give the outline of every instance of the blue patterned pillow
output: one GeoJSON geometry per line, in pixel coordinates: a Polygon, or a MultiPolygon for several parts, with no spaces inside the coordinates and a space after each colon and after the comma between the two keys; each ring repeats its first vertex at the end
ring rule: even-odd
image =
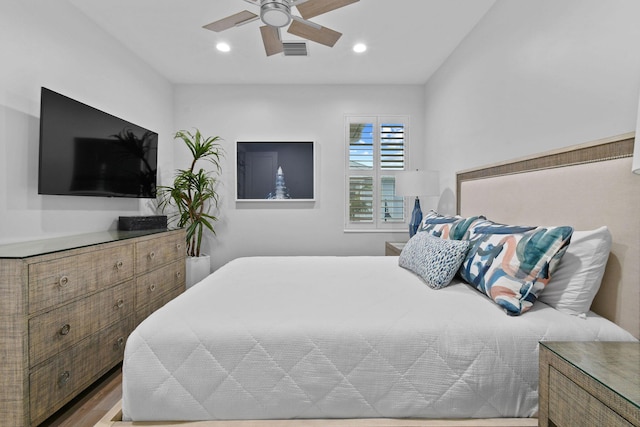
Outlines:
{"type": "Polygon", "coordinates": [[[438,289],[447,286],[451,281],[464,260],[469,247],[469,241],[463,241],[443,239],[432,236],[427,233],[416,233],[405,246],[402,251],[399,258],[399,265],[413,272],[422,278],[430,288],[438,289]]]}
{"type": "Polygon", "coordinates": [[[448,216],[439,214],[432,210],[426,214],[417,230],[421,232],[426,232],[436,237],[454,240],[468,240],[468,232],[472,225],[476,222],[487,219],[482,216],[473,216],[468,218],[464,218],[460,216],[448,216]]]}
{"type": "Polygon", "coordinates": [[[470,249],[460,269],[460,274],[464,280],[488,296],[510,315],[519,315],[529,310],[549,281],[554,270],[567,249],[574,229],[568,226],[554,227],[533,227],[511,226],[485,221],[474,226],[470,234],[470,249]]]}

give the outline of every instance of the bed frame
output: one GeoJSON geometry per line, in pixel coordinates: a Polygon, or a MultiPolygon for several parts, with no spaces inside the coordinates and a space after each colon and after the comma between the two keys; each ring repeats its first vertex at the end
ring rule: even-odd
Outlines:
{"type": "MultiPolygon", "coordinates": [[[[457,199],[458,213],[464,216],[482,214],[494,221],[522,225],[573,225],[576,230],[588,230],[607,224],[613,236],[612,248],[603,282],[592,308],[595,312],[619,325],[633,334],[636,338],[640,337],[640,176],[631,173],[631,158],[633,151],[634,133],[624,135],[457,173],[457,199]]],[[[356,419],[352,420],[271,420],[134,423],[122,421],[121,401],[104,416],[96,427],[172,426],[179,427],[301,427],[340,426],[359,427],[510,426],[537,426],[537,418],[473,420],[356,419]]]]}
{"type": "Polygon", "coordinates": [[[601,287],[593,303],[592,310],[640,338],[640,176],[631,173],[631,166],[634,142],[634,132],[615,137],[463,172],[457,174],[457,204],[460,215],[482,214],[494,221],[517,225],[571,225],[576,230],[591,230],[606,224],[613,237],[612,247],[601,287]]]}

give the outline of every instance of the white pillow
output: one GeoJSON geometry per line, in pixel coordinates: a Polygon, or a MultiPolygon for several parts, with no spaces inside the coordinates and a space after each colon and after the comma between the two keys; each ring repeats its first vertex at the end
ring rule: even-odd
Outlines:
{"type": "Polygon", "coordinates": [[[568,248],[561,261],[554,272],[548,285],[540,296],[539,300],[562,312],[577,315],[589,312],[593,300],[600,287],[612,243],[612,237],[607,227],[603,226],[597,229],[588,231],[574,231],[568,248]]]}

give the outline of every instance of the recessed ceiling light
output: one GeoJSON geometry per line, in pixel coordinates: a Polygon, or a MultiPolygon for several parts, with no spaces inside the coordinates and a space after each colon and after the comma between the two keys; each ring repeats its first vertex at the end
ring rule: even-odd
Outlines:
{"type": "Polygon", "coordinates": [[[228,52],[231,50],[230,45],[224,42],[221,42],[216,45],[217,50],[221,51],[222,52],[228,52]]]}
{"type": "Polygon", "coordinates": [[[354,45],[353,50],[354,52],[358,53],[362,53],[366,51],[367,50],[367,46],[363,43],[358,43],[354,45]]]}

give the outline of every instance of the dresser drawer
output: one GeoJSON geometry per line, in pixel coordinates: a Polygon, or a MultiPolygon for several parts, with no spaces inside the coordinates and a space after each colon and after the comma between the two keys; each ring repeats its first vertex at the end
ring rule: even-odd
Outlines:
{"type": "Polygon", "coordinates": [[[186,256],[184,233],[178,232],[143,241],[136,243],[136,274],[142,274],[170,262],[178,260],[186,256]]]}
{"type": "Polygon", "coordinates": [[[136,278],[135,295],[136,293],[136,310],[150,303],[165,293],[178,287],[184,288],[185,280],[184,262],[180,261],[176,261],[151,272],[143,275],[136,278]]]}
{"type": "Polygon", "coordinates": [[[29,364],[32,368],[37,364],[80,341],[84,338],[132,314],[134,305],[133,294],[133,279],[117,286],[92,295],[86,298],[60,307],[43,314],[36,316],[29,320],[29,364]]]}
{"type": "Polygon", "coordinates": [[[133,316],[129,316],[117,323],[81,341],[76,345],[61,353],[32,371],[29,377],[30,391],[29,401],[31,422],[35,425],[41,422],[49,415],[69,401],[76,393],[94,381],[122,360],[127,337],[133,328],[132,321],[133,316]]]}
{"type": "Polygon", "coordinates": [[[177,287],[166,293],[161,295],[157,298],[151,301],[151,303],[141,308],[136,310],[136,326],[139,324],[150,315],[157,310],[179,295],[184,291],[184,286],[180,287],[177,287]]]}
{"type": "Polygon", "coordinates": [[[134,244],[129,244],[115,247],[106,248],[75,256],[56,259],[29,265],[29,313],[37,312],[112,285],[132,278],[134,273],[134,244]]]}
{"type": "Polygon", "coordinates": [[[558,427],[585,426],[607,426],[634,427],[615,412],[551,366],[549,374],[549,419],[558,427]]]}

